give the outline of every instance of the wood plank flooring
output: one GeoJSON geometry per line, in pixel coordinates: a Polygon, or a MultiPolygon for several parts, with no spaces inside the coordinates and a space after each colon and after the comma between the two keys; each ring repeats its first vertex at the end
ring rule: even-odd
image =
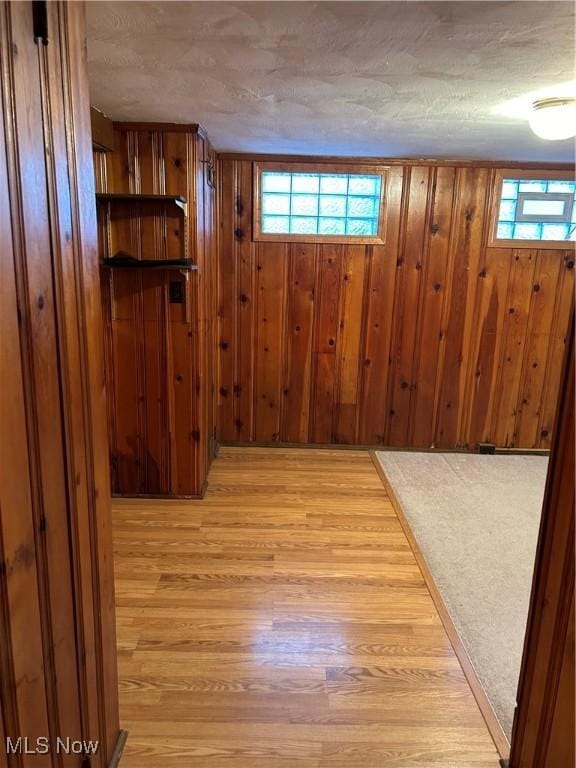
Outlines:
{"type": "Polygon", "coordinates": [[[211,471],[204,501],[115,500],[115,553],[122,726],[130,731],[122,768],[478,768],[498,768],[497,752],[447,637],[410,546],[367,452],[293,449],[223,448],[211,471]]]}

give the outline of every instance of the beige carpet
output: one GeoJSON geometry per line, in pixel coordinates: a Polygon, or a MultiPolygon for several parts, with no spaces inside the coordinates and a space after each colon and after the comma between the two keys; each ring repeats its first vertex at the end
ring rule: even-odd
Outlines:
{"type": "Polygon", "coordinates": [[[537,538],[548,460],[540,456],[419,453],[379,451],[377,456],[400,502],[449,612],[506,734],[510,738],[528,608],[537,538]]]}

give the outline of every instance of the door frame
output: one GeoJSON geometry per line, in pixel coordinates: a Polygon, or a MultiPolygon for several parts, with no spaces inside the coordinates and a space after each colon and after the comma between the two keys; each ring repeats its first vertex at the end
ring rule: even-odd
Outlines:
{"type": "Polygon", "coordinates": [[[574,639],[575,515],[575,381],[574,326],[572,322],[566,342],[566,353],[541,519],[528,618],[513,727],[510,760],[501,764],[510,768],[554,768],[560,765],[574,765],[574,639]]]}

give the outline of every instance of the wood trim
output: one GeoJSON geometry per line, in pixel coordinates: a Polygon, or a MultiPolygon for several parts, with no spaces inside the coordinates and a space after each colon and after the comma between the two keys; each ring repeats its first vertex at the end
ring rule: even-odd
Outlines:
{"type": "MultiPolygon", "coordinates": [[[[281,449],[290,448],[317,449],[342,450],[364,450],[368,451],[381,450],[398,452],[443,453],[478,454],[478,449],[429,447],[402,447],[383,445],[375,449],[374,445],[350,443],[322,443],[274,441],[241,441],[223,440],[218,444],[223,447],[254,447],[277,448],[281,449]]],[[[530,449],[496,448],[494,454],[519,455],[535,455],[548,456],[550,452],[548,449],[530,449]]]]}
{"type": "Polygon", "coordinates": [[[85,9],[83,4],[70,5],[62,2],[62,39],[76,56],[62,56],[66,65],[68,84],[64,101],[71,128],[69,140],[71,144],[69,160],[74,216],[73,230],[77,236],[77,289],[79,293],[79,315],[85,330],[81,341],[81,368],[84,372],[85,456],[88,477],[87,494],[87,531],[94,556],[92,584],[96,647],[96,675],[99,693],[98,706],[102,737],[106,739],[106,754],[110,752],[119,732],[118,686],[114,597],[114,572],[111,560],[113,551],[109,468],[107,459],[108,437],[106,426],[106,396],[103,377],[104,356],[97,241],[97,225],[94,198],[95,193],[90,130],[90,109],[85,46],[85,9]]]}
{"type": "MultiPolygon", "coordinates": [[[[224,160],[253,161],[262,163],[283,161],[289,163],[304,163],[348,164],[353,163],[372,166],[405,166],[410,165],[423,166],[456,166],[460,167],[522,169],[572,171],[576,170],[576,165],[572,163],[520,162],[501,160],[477,160],[453,158],[437,158],[415,157],[411,158],[350,156],[286,155],[263,153],[218,152],[218,160],[224,160]]],[[[119,123],[120,127],[131,123],[119,123]]]]}
{"type": "Polygon", "coordinates": [[[117,768],[120,762],[125,746],[128,736],[128,731],[122,728],[119,732],[115,747],[111,756],[109,763],[108,768],[117,768]]]}
{"type": "Polygon", "coordinates": [[[148,494],[144,493],[138,494],[131,493],[129,494],[115,493],[111,494],[113,499],[140,499],[163,500],[200,500],[204,498],[206,488],[206,484],[205,484],[200,494],[191,494],[187,495],[179,494],[148,494]]]}
{"type": "Polygon", "coordinates": [[[385,243],[386,213],[385,209],[388,174],[388,169],[384,166],[349,163],[302,163],[280,162],[253,162],[253,199],[252,203],[253,217],[253,241],[289,243],[293,242],[297,243],[381,245],[385,243]],[[378,226],[378,235],[367,237],[320,235],[300,235],[287,233],[269,234],[261,232],[261,176],[264,171],[323,173],[334,173],[341,172],[345,169],[350,174],[365,174],[380,175],[382,181],[380,194],[378,226]]]}
{"type": "Polygon", "coordinates": [[[129,131],[137,132],[142,131],[165,132],[175,133],[179,132],[186,133],[200,133],[205,134],[204,129],[197,123],[169,123],[147,122],[113,121],[113,129],[124,132],[129,131]]]}
{"type": "Polygon", "coordinates": [[[498,168],[493,175],[491,205],[489,213],[489,237],[487,247],[492,248],[537,249],[573,251],[576,245],[575,241],[556,241],[501,239],[497,239],[498,213],[500,206],[503,179],[512,177],[530,179],[547,179],[572,180],[575,173],[571,170],[551,169],[547,171],[529,171],[525,165],[522,169],[517,169],[512,166],[507,168],[498,168]]]}
{"type": "Polygon", "coordinates": [[[492,239],[487,247],[492,248],[530,249],[535,250],[557,250],[572,251],[576,249],[576,244],[574,241],[520,240],[509,239],[503,240],[498,240],[492,239]]]}
{"type": "Polygon", "coordinates": [[[370,455],[376,470],[389,497],[421,571],[450,642],[457,657],[500,756],[504,759],[508,758],[510,746],[483,687],[480,681],[439,591],[423,554],[412,531],[401,504],[376,455],[376,451],[371,450],[370,455]]]}
{"type": "Polygon", "coordinates": [[[574,632],[575,482],[574,474],[575,456],[575,383],[574,328],[572,323],[567,341],[559,404],[556,413],[552,452],[549,466],[535,566],[531,598],[513,729],[510,768],[553,768],[557,766],[574,764],[574,632]],[[563,674],[563,664],[567,659],[570,663],[563,674]],[[561,694],[561,683],[566,686],[561,694]]]}
{"type": "Polygon", "coordinates": [[[513,174],[515,178],[521,179],[540,180],[556,179],[559,180],[573,180],[574,176],[573,169],[571,168],[566,169],[550,166],[550,168],[542,168],[539,172],[536,168],[534,171],[530,170],[530,164],[523,164],[521,167],[509,166],[498,168],[495,173],[495,181],[505,178],[513,174]]]}
{"type": "MultiPolygon", "coordinates": [[[[0,417],[3,427],[0,437],[0,493],[2,500],[0,507],[0,713],[5,736],[14,738],[23,733],[52,735],[54,714],[49,711],[53,688],[52,659],[45,655],[46,614],[45,561],[41,550],[46,513],[42,506],[42,490],[37,436],[36,379],[33,374],[31,336],[37,325],[28,295],[36,286],[27,273],[28,259],[36,265],[31,278],[41,276],[51,287],[51,278],[37,254],[47,247],[46,161],[39,157],[34,148],[43,145],[42,117],[39,104],[38,53],[32,46],[32,9],[30,4],[11,4],[3,1],[0,5],[0,102],[3,108],[0,124],[0,230],[3,246],[0,252],[2,279],[0,283],[2,338],[0,345],[0,417]],[[18,553],[27,553],[31,567],[24,569],[7,566],[18,561],[18,553]],[[30,86],[25,89],[16,86],[23,81],[30,86]]],[[[48,359],[51,351],[50,326],[47,319],[45,333],[37,336],[35,348],[48,359]]],[[[46,375],[43,381],[48,396],[54,392],[46,375]]],[[[52,423],[59,417],[53,402],[52,423]]],[[[46,295],[39,292],[46,306],[46,295]]]]}
{"type": "Polygon", "coordinates": [[[108,118],[97,108],[90,106],[90,118],[92,133],[92,141],[95,149],[102,151],[114,151],[114,130],[112,121],[108,118]]]}
{"type": "Polygon", "coordinates": [[[536,448],[532,449],[528,448],[524,449],[506,448],[496,448],[494,452],[496,456],[497,455],[522,455],[545,456],[550,456],[550,449],[542,449],[536,448]]]}
{"type": "MultiPolygon", "coordinates": [[[[61,398],[64,404],[75,403],[84,411],[87,405],[84,395],[89,387],[86,377],[86,365],[78,345],[77,325],[66,299],[66,290],[79,283],[73,266],[82,262],[78,255],[82,250],[82,232],[77,216],[77,188],[69,181],[75,170],[75,157],[70,154],[64,140],[68,134],[74,134],[74,117],[69,110],[69,49],[60,22],[68,23],[66,11],[59,18],[56,4],[52,4],[47,11],[49,28],[59,31],[54,36],[54,45],[39,47],[39,79],[43,108],[44,145],[46,149],[47,195],[50,226],[50,247],[53,274],[55,303],[63,311],[57,311],[54,329],[58,356],[61,362],[60,378],[61,398]],[[49,106],[62,90],[63,115],[49,106]],[[70,175],[61,184],[58,169],[67,167],[70,175]],[[71,210],[66,209],[62,203],[70,195],[71,210]],[[62,76],[62,86],[54,75],[57,71],[62,76]]],[[[89,693],[96,683],[96,673],[85,666],[82,659],[94,642],[91,612],[85,610],[82,601],[82,570],[94,567],[93,552],[88,553],[82,543],[86,535],[84,526],[84,487],[72,479],[80,467],[84,469],[88,447],[88,434],[72,409],[64,407],[61,414],[68,513],[66,522],[71,549],[70,575],[75,619],[74,632],[80,640],[77,644],[78,713],[83,733],[88,734],[96,714],[89,693]]],[[[64,521],[53,519],[52,528],[60,527],[64,521]]],[[[80,303],[75,308],[83,328],[80,303]]],[[[57,558],[60,554],[60,545],[53,547],[57,558]]],[[[64,676],[55,669],[56,678],[64,676]]],[[[86,476],[90,476],[92,470],[87,468],[86,476]]],[[[70,660],[68,656],[60,668],[70,660]]],[[[51,646],[55,640],[48,638],[51,646]]]]}
{"type": "MultiPolygon", "coordinates": [[[[118,736],[117,682],[110,504],[102,349],[90,114],[85,64],[84,3],[52,2],[46,10],[50,44],[34,43],[31,3],[0,3],[0,21],[3,120],[0,129],[0,229],[3,236],[1,297],[3,329],[0,417],[3,425],[1,457],[0,561],[0,595],[1,730],[8,736],[72,736],[98,740],[101,746],[92,763],[100,768],[107,765],[118,736]]],[[[40,761],[45,765],[60,765],[66,761],[54,754],[40,761]]],[[[7,758],[10,765],[31,762],[26,758],[7,758]]]]}

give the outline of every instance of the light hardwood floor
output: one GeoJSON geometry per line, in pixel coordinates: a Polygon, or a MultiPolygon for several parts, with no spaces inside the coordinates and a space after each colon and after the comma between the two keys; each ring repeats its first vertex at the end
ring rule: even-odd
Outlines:
{"type": "Polygon", "coordinates": [[[204,501],[115,500],[115,552],[122,725],[130,731],[122,764],[123,768],[420,768],[498,768],[497,752],[442,625],[407,539],[367,452],[293,449],[223,448],[211,471],[204,501]]]}

